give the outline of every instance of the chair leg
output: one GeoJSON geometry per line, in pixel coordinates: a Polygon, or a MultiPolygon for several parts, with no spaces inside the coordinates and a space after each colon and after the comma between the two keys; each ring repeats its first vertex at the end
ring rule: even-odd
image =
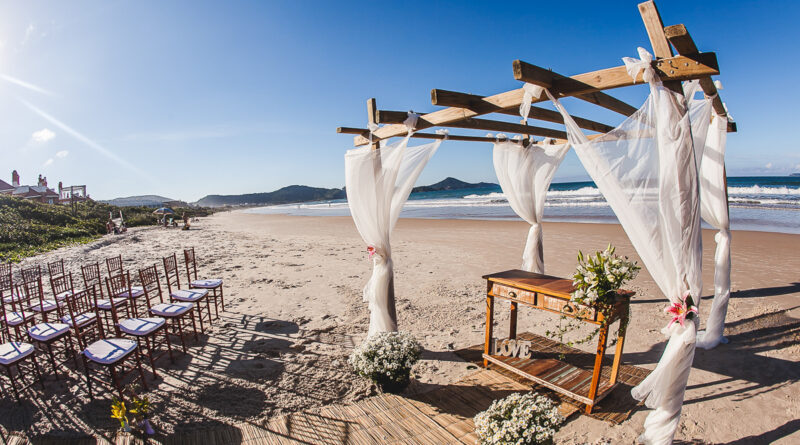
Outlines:
{"type": "Polygon", "coordinates": [[[36,355],[31,355],[31,359],[34,365],[34,369],[39,382],[41,387],[44,392],[45,388],[45,387],[43,379],[38,362],[35,356],[36,355]]]}
{"type": "Polygon", "coordinates": [[[182,346],[183,353],[185,354],[187,353],[184,335],[182,326],[183,322],[182,317],[178,317],[174,319],[174,323],[176,323],[178,327],[178,331],[180,338],[182,346]]]}
{"type": "Polygon", "coordinates": [[[219,318],[219,299],[217,291],[215,287],[213,294],[214,299],[215,319],[218,320],[219,318]]]}
{"type": "Polygon", "coordinates": [[[52,346],[49,342],[44,344],[47,346],[48,352],[48,353],[52,367],[53,373],[58,381],[58,378],[59,380],[57,366],[54,353],[53,354],[52,346]]]}
{"type": "Polygon", "coordinates": [[[142,383],[142,385],[145,390],[149,390],[144,374],[141,362],[141,357],[139,352],[138,350],[135,352],[136,356],[136,365],[138,369],[142,383]]]}
{"type": "Polygon", "coordinates": [[[110,365],[112,366],[109,366],[109,370],[112,377],[113,385],[117,391],[120,399],[121,400],[123,399],[123,395],[121,383],[118,378],[118,376],[114,365],[110,365]]]}
{"type": "Polygon", "coordinates": [[[169,335],[169,330],[168,326],[164,325],[163,330],[166,342],[171,363],[175,363],[173,352],[171,347],[171,343],[169,335]]]}
{"type": "Polygon", "coordinates": [[[199,319],[201,332],[205,332],[204,329],[202,311],[202,305],[200,301],[197,301],[196,305],[198,318],[199,319]]]}
{"type": "Polygon", "coordinates": [[[192,322],[194,335],[196,343],[199,343],[199,338],[198,334],[197,327],[193,314],[191,318],[192,322]]]}
{"type": "Polygon", "coordinates": [[[84,368],[87,385],[87,389],[90,400],[93,400],[92,386],[91,383],[90,372],[88,364],[84,356],[83,360],[84,364],[84,368]]]}
{"type": "MultiPolygon", "coordinates": [[[[5,366],[10,381],[12,389],[15,395],[15,397],[18,403],[22,402],[21,401],[14,377],[13,373],[10,366],[5,366]]],[[[18,374],[19,372],[19,366],[17,365],[18,374]]]]}
{"type": "Polygon", "coordinates": [[[223,286],[221,284],[219,288],[220,294],[219,292],[220,297],[220,301],[223,313],[225,311],[224,300],[223,290],[223,286]]]}
{"type": "MultiPolygon", "coordinates": [[[[144,337],[147,350],[147,354],[145,354],[148,358],[152,369],[154,378],[157,379],[158,377],[154,361],[154,351],[153,351],[149,336],[144,337]]],[[[139,346],[141,350],[141,341],[139,341],[139,346]]]]}
{"type": "Polygon", "coordinates": [[[213,325],[212,324],[211,303],[209,294],[208,296],[207,294],[205,298],[207,307],[208,321],[209,325],[213,325]]]}

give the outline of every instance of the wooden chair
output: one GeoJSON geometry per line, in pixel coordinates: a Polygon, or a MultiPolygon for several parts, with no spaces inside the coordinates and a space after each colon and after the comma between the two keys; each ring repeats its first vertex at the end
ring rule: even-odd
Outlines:
{"type": "Polygon", "coordinates": [[[23,282],[36,280],[38,278],[42,276],[41,267],[39,266],[32,266],[27,268],[22,269],[21,274],[23,282]]]}
{"type": "Polygon", "coordinates": [[[20,297],[14,286],[12,265],[9,263],[0,263],[0,301],[4,303],[10,303],[13,301],[18,301],[20,297]]]}
{"type": "Polygon", "coordinates": [[[196,257],[194,247],[188,249],[184,249],[184,256],[186,271],[190,289],[206,289],[212,291],[211,297],[214,299],[214,304],[216,319],[219,318],[219,306],[220,304],[224,313],[223,280],[218,278],[206,279],[198,280],[196,257]]]}
{"type": "MultiPolygon", "coordinates": [[[[55,312],[55,318],[60,318],[63,314],[64,302],[56,299],[45,299],[43,293],[34,292],[34,297],[29,296],[28,303],[28,309],[34,312],[42,314],[45,322],[48,318],[48,314],[55,312]]],[[[34,266],[22,270],[23,288],[26,284],[39,282],[41,285],[43,274],[40,266],[34,266]]]]}
{"type": "Polygon", "coordinates": [[[74,285],[72,273],[57,275],[50,275],[50,284],[52,293],[55,298],[51,301],[55,301],[58,307],[62,308],[60,316],[63,316],[67,311],[65,310],[66,306],[65,299],[73,293],[74,293],[74,285]]]}
{"type": "MultiPolygon", "coordinates": [[[[112,314],[115,321],[116,335],[120,337],[124,335],[132,336],[136,339],[140,352],[147,357],[151,365],[154,377],[158,377],[155,365],[155,361],[165,354],[169,353],[170,359],[174,364],[170,340],[166,327],[166,319],[162,317],[139,317],[137,306],[132,300],[128,307],[133,308],[134,318],[120,318],[115,309],[112,305],[112,314]],[[157,354],[157,348],[165,345],[167,350],[157,354]],[[158,335],[163,335],[163,340],[158,342],[158,335]],[[144,349],[141,342],[144,341],[144,349]]],[[[109,294],[116,294],[122,289],[127,288],[130,292],[130,273],[126,272],[106,279],[106,284],[109,294]]],[[[150,308],[149,299],[145,298],[146,303],[142,309],[143,314],[148,314],[150,308]]]]}
{"type": "Polygon", "coordinates": [[[164,265],[167,285],[171,301],[186,302],[195,304],[197,311],[196,315],[200,323],[201,332],[205,332],[203,323],[202,302],[205,300],[208,317],[209,326],[211,322],[210,303],[207,297],[208,293],[208,289],[180,289],[180,284],[177,263],[177,256],[173,254],[162,259],[164,265]]]}
{"type": "Polygon", "coordinates": [[[64,275],[65,271],[63,259],[54,262],[48,263],[48,272],[50,277],[64,275]]]}
{"type": "Polygon", "coordinates": [[[34,324],[27,328],[27,335],[31,342],[39,349],[47,353],[55,376],[58,377],[58,366],[65,363],[71,359],[78,365],[75,355],[75,350],[70,331],[70,325],[57,321],[50,321],[49,316],[53,311],[45,310],[45,305],[50,303],[44,299],[41,275],[36,280],[23,282],[21,292],[23,296],[23,304],[29,305],[34,313],[34,324]],[[64,348],[64,360],[58,363],[52,346],[61,341],[64,348]],[[37,315],[41,318],[37,324],[35,319],[37,315]]]}
{"type": "Polygon", "coordinates": [[[51,288],[56,302],[61,302],[68,296],[70,292],[74,291],[74,286],[70,286],[69,288],[64,288],[65,282],[64,278],[66,275],[63,259],[54,262],[48,263],[48,271],[51,288]]]}
{"type": "MultiPolygon", "coordinates": [[[[44,385],[38,362],[35,356],[35,348],[33,344],[13,340],[10,333],[9,325],[5,323],[0,323],[0,367],[4,368],[17,402],[21,401],[20,396],[20,392],[31,387],[38,381],[44,391],[44,385]],[[26,382],[26,377],[31,377],[30,382],[26,382]]],[[[5,305],[0,304],[0,316],[2,320],[6,319],[5,305]]],[[[0,384],[5,393],[5,385],[0,384]]]]}
{"type": "MultiPolygon", "coordinates": [[[[109,277],[116,276],[124,273],[123,261],[120,254],[119,256],[107,258],[106,263],[109,277]]],[[[141,286],[131,286],[131,289],[126,289],[123,294],[114,296],[128,298],[137,298],[143,295],[143,290],[141,286]]]]}
{"type": "Polygon", "coordinates": [[[105,325],[105,329],[108,333],[114,330],[113,317],[111,312],[113,304],[117,309],[128,304],[128,299],[124,297],[120,297],[106,298],[103,291],[104,285],[101,275],[99,262],[95,262],[81,267],[85,289],[95,286],[97,295],[96,302],[96,307],[101,320],[105,325]]]}
{"type": "Polygon", "coordinates": [[[186,349],[185,336],[183,330],[183,325],[187,318],[191,320],[195,341],[199,341],[196,324],[193,313],[194,304],[189,302],[178,302],[164,303],[164,300],[156,264],[139,270],[140,281],[143,287],[145,293],[145,297],[151,314],[168,319],[173,330],[173,333],[180,337],[183,352],[186,353],[186,349]],[[151,305],[156,296],[158,297],[158,304],[151,305]]]}
{"type": "MultiPolygon", "coordinates": [[[[114,388],[121,399],[122,396],[124,378],[137,371],[145,391],[148,387],[141,364],[141,359],[137,344],[134,340],[116,337],[106,337],[100,317],[94,317],[94,323],[74,324],[73,328],[81,350],[81,356],[83,361],[89,397],[93,400],[92,381],[105,382],[92,371],[92,365],[108,370],[114,388]]],[[[78,314],[91,307],[97,307],[97,286],[92,286],[81,292],[77,292],[68,300],[72,306],[74,319],[77,319],[78,314]]]]}

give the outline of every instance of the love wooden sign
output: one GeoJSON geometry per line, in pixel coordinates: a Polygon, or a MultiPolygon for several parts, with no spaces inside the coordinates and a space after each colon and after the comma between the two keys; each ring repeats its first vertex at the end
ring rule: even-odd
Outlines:
{"type": "Polygon", "coordinates": [[[525,359],[531,358],[531,342],[529,341],[512,339],[505,339],[499,340],[493,337],[492,342],[492,348],[491,355],[496,355],[510,357],[517,357],[525,359]]]}

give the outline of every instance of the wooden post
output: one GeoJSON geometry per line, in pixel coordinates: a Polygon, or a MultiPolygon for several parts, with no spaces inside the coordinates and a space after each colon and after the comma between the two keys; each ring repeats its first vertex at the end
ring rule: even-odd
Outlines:
{"type": "MultiPolygon", "coordinates": [[[[492,285],[491,281],[487,281],[486,313],[485,345],[484,350],[485,355],[490,355],[493,332],[493,320],[494,298],[491,294],[492,285]]],[[[483,362],[484,368],[488,367],[489,362],[484,358],[483,362]]]]}
{"type": "MultiPolygon", "coordinates": [[[[639,4],[638,7],[654,52],[654,55],[658,58],[669,58],[673,57],[673,53],[669,41],[665,35],[663,23],[654,1],[650,0],[639,4]]],[[[683,91],[680,81],[664,81],[663,85],[674,92],[683,95],[683,91]]]]}
{"type": "MultiPolygon", "coordinates": [[[[608,325],[601,327],[598,336],[598,343],[590,388],[588,396],[589,399],[594,400],[597,394],[597,390],[599,385],[602,367],[602,361],[604,357],[607,344],[608,330],[608,325]]],[[[587,415],[591,413],[593,405],[587,405],[585,411],[587,415]]]]}
{"type": "MultiPolygon", "coordinates": [[[[375,98],[371,98],[367,100],[368,123],[377,125],[378,121],[377,116],[377,111],[378,111],[375,98]]],[[[372,143],[372,149],[379,149],[379,140],[377,140],[372,143]]]]}

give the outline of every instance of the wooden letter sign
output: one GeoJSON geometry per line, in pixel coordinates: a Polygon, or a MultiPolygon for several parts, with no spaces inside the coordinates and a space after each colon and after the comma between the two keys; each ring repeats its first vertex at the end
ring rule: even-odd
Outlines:
{"type": "Polygon", "coordinates": [[[527,359],[531,358],[531,351],[530,353],[531,342],[522,340],[511,339],[507,339],[499,341],[493,338],[493,355],[498,355],[510,357],[517,357],[527,359]]]}

